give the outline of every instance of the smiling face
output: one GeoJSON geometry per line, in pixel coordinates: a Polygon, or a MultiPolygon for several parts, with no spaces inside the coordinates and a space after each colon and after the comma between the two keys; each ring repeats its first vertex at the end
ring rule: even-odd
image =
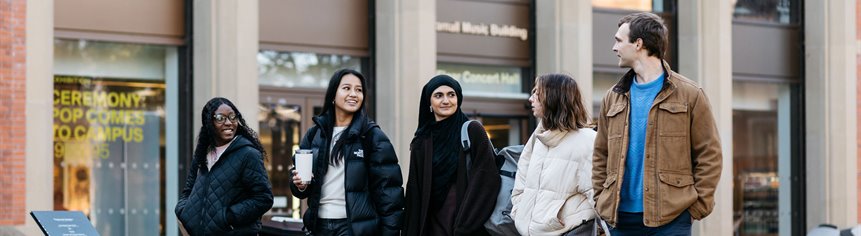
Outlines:
{"type": "Polygon", "coordinates": [[[454,89],[448,86],[443,85],[437,88],[432,92],[430,101],[434,116],[436,121],[440,121],[452,115],[457,111],[458,105],[458,98],[456,93],[454,89]]]}
{"type": "Polygon", "coordinates": [[[623,23],[618,29],[614,37],[615,43],[612,49],[616,55],[619,59],[618,66],[625,68],[631,68],[634,62],[638,56],[638,52],[641,47],[642,41],[641,39],[638,39],[633,42],[631,42],[629,37],[630,33],[630,23],[623,23]]]}
{"type": "Polygon", "coordinates": [[[352,74],[348,74],[343,76],[337,88],[337,91],[334,98],[336,112],[340,112],[346,114],[352,114],[358,111],[361,107],[364,97],[362,84],[359,78],[352,74]]]}
{"type": "MultiPolygon", "coordinates": [[[[533,112],[533,116],[539,118],[543,117],[543,107],[541,103],[542,95],[542,93],[539,88],[540,85],[536,83],[535,87],[533,88],[532,93],[528,100],[530,103],[533,112]]],[[[535,81],[538,82],[538,80],[535,81]]]]}
{"type": "Polygon", "coordinates": [[[226,104],[221,104],[218,108],[213,115],[213,124],[214,122],[216,145],[221,146],[229,142],[234,138],[237,126],[238,126],[238,119],[234,111],[231,107],[226,104]]]}

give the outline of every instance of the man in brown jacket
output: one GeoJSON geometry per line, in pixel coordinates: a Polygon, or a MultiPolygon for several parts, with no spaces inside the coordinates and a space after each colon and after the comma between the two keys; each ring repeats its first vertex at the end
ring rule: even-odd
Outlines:
{"type": "Polygon", "coordinates": [[[612,236],[637,235],[691,235],[691,221],[702,219],[710,213],[714,206],[713,195],[720,176],[722,155],[718,134],[708,99],[699,85],[672,70],[663,59],[668,43],[667,29],[660,17],[650,13],[635,13],[624,17],[620,20],[613,50],[619,58],[619,67],[631,68],[604,97],[598,120],[598,129],[593,157],[593,186],[595,193],[596,208],[600,216],[612,226],[611,231],[612,236]]]}

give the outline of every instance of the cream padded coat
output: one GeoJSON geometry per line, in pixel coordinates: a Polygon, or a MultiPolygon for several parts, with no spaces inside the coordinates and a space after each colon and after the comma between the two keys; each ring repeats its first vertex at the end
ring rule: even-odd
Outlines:
{"type": "Polygon", "coordinates": [[[596,132],[588,128],[584,128],[574,131],[546,131],[540,125],[529,139],[518,162],[518,168],[512,195],[512,202],[513,206],[511,214],[517,229],[521,235],[559,235],[571,230],[585,221],[595,218],[591,176],[593,147],[596,132]]]}

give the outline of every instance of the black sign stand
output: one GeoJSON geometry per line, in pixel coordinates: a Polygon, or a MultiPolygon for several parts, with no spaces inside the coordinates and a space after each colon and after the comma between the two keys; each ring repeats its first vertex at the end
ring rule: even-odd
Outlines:
{"type": "Polygon", "coordinates": [[[99,234],[84,214],[80,211],[31,211],[31,215],[39,226],[44,235],[55,236],[99,236],[99,234]]]}

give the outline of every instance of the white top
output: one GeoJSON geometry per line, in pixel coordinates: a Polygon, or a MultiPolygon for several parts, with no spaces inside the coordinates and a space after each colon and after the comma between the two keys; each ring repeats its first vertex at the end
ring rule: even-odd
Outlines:
{"type": "Polygon", "coordinates": [[[529,139],[520,157],[512,194],[512,210],[510,214],[520,235],[559,235],[569,231],[586,221],[595,218],[591,177],[593,145],[597,132],[585,127],[575,131],[551,131],[545,130],[540,123],[538,127],[529,139]]]}
{"type": "MultiPolygon", "coordinates": [[[[344,162],[347,160],[342,160],[341,162],[335,165],[330,163],[322,185],[319,213],[319,218],[328,219],[347,219],[345,195],[345,167],[344,162]]],[[[334,127],[332,140],[330,147],[330,155],[335,155],[332,151],[336,142],[340,139],[342,133],[348,127],[334,127]]]]}
{"type": "Polygon", "coordinates": [[[235,137],[229,142],[221,146],[217,146],[212,152],[211,151],[207,157],[207,166],[210,171],[214,165],[220,158],[220,157],[226,149],[232,142],[232,141],[236,139],[236,137],[235,137]]]}

